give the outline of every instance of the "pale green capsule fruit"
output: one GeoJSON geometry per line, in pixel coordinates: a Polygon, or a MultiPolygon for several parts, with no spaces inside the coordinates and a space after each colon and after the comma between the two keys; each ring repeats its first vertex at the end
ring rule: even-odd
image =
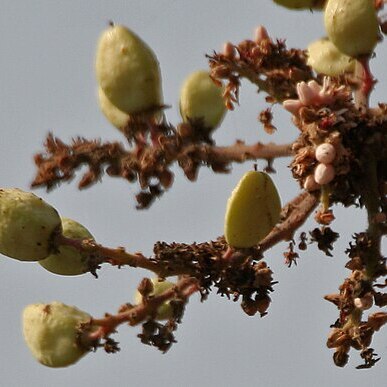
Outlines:
{"type": "Polygon", "coordinates": [[[337,76],[346,72],[353,72],[355,68],[356,62],[354,59],[344,54],[340,51],[337,48],[328,38],[323,38],[309,44],[307,51],[308,59],[307,63],[318,73],[330,76],[337,76]]]}
{"type": "Polygon", "coordinates": [[[329,38],[341,52],[352,57],[356,57],[360,55],[366,55],[372,53],[377,43],[379,36],[379,25],[373,0],[328,0],[325,10],[324,16],[325,28],[329,38]]]}
{"type": "Polygon", "coordinates": [[[228,201],[225,217],[224,232],[227,243],[231,246],[239,248],[246,248],[251,247],[259,243],[270,232],[280,219],[281,205],[279,194],[270,176],[264,172],[250,171],[243,176],[233,191],[228,201]]]}
{"type": "Polygon", "coordinates": [[[209,73],[206,71],[196,71],[187,77],[183,83],[180,94],[180,113],[184,122],[203,119],[203,123],[206,128],[213,129],[219,126],[226,112],[225,104],[222,96],[223,88],[216,85],[210,77],[209,73]]]}
{"type": "Polygon", "coordinates": [[[25,192],[16,188],[10,188],[6,189],[0,189],[0,253],[5,255],[23,261],[37,261],[46,258],[51,252],[51,243],[55,233],[60,231],[61,223],[60,217],[57,211],[42,199],[29,192],[25,192]]]}
{"type": "Polygon", "coordinates": [[[98,95],[99,105],[101,110],[107,119],[112,125],[121,130],[128,124],[129,120],[129,115],[126,113],[120,110],[114,105],[111,102],[106,96],[101,87],[99,87],[98,91],[98,95]]]}
{"type": "Polygon", "coordinates": [[[75,307],[66,305],[60,302],[55,301],[48,304],[32,304],[27,306],[24,310],[22,316],[22,326],[24,338],[29,349],[36,360],[42,364],[49,367],[65,367],[74,364],[89,351],[80,347],[77,342],[77,330],[81,323],[86,323],[91,320],[91,316],[75,307]]]}
{"type": "MultiPolygon", "coordinates": [[[[88,264],[85,257],[78,251],[74,248],[70,246],[60,246],[58,253],[49,255],[47,258],[39,261],[39,264],[47,270],[53,273],[61,275],[81,275],[89,270],[88,264]]],[[[66,237],[74,239],[94,239],[91,233],[81,224],[69,218],[62,218],[62,234],[66,237]]]]}
{"type": "Polygon", "coordinates": [[[275,3],[290,9],[319,9],[323,8],[324,2],[325,1],[319,0],[274,0],[275,3]]]}
{"type": "Polygon", "coordinates": [[[161,77],[158,60],[150,47],[133,32],[123,26],[117,25],[110,27],[102,33],[97,46],[96,63],[96,73],[98,82],[109,101],[120,110],[128,114],[140,113],[162,105],[161,77]]]}
{"type": "MultiPolygon", "coordinates": [[[[154,288],[150,295],[157,296],[168,290],[172,288],[175,284],[167,280],[161,281],[157,278],[152,278],[151,280],[154,288]]],[[[167,320],[173,317],[173,309],[169,301],[164,303],[158,308],[156,318],[158,320],[167,320]]],[[[140,304],[142,301],[142,295],[136,290],[135,297],[135,304],[140,304]]]]}

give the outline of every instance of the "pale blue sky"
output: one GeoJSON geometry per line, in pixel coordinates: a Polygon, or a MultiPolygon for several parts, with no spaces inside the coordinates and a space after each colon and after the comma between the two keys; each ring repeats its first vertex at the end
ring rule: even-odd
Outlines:
{"type": "MultiPolygon", "coordinates": [[[[127,386],[268,386],[381,386],[386,379],[387,349],[384,330],[378,333],[373,345],[383,359],[373,370],[358,371],[353,368],[359,363],[358,354],[353,351],[349,365],[344,369],[337,369],[331,361],[332,351],[325,346],[329,326],[337,317],[337,310],[321,298],[325,294],[334,292],[349,272],[343,268],[346,261],[344,253],[352,233],[361,231],[365,227],[364,213],[336,207],[333,228],[343,234],[335,246],[334,258],[328,258],[311,246],[302,256],[298,266],[288,269],[283,263],[284,244],[268,252],[266,259],[278,279],[269,313],[264,319],[247,317],[239,306],[214,294],[202,305],[195,296],[189,304],[183,322],[176,334],[178,342],[166,355],[141,344],[137,338],[138,328],[121,327],[115,337],[123,348],[117,355],[108,355],[101,351],[87,356],[73,367],[55,370],[43,367],[33,359],[23,341],[20,325],[20,312],[29,303],[59,300],[78,307],[98,317],[117,310],[119,305],[132,300],[134,289],[146,272],[127,268],[119,270],[105,266],[96,281],[91,275],[70,278],[51,275],[35,263],[21,263],[4,257],[0,259],[1,341],[0,386],[127,386]]],[[[303,47],[324,34],[321,13],[289,12],[268,1],[195,0],[55,1],[1,0],[0,5],[0,114],[2,123],[0,176],[2,187],[17,187],[27,190],[34,174],[32,155],[42,148],[42,141],[50,129],[65,142],[77,135],[106,140],[122,140],[120,133],[110,126],[100,112],[96,100],[96,85],[93,67],[95,43],[109,20],[126,25],[138,33],[155,51],[161,64],[165,102],[174,106],[166,113],[173,124],[178,122],[177,100],[181,82],[191,71],[208,66],[203,54],[220,49],[226,40],[236,42],[251,37],[256,26],[264,24],[273,37],[286,38],[289,46],[303,47]]],[[[241,176],[253,163],[235,166],[232,175],[215,175],[203,169],[196,184],[189,183],[177,169],[174,187],[147,211],[139,212],[134,209],[133,195],[138,189],[122,181],[104,178],[102,183],[82,192],[76,190],[76,180],[49,193],[41,189],[34,191],[57,208],[61,215],[77,220],[87,226],[100,243],[113,247],[122,245],[131,250],[150,254],[156,240],[189,242],[208,240],[222,234],[224,210],[228,196],[241,176]]],[[[279,131],[271,137],[265,134],[255,117],[264,106],[263,95],[256,95],[254,86],[243,84],[240,107],[228,115],[215,137],[219,144],[231,144],[237,137],[251,141],[287,142],[298,136],[288,114],[275,107],[275,123],[279,131]]],[[[282,160],[274,164],[278,172],[274,177],[285,203],[297,193],[298,186],[290,180],[289,160],[282,160]]],[[[372,65],[379,81],[372,102],[386,101],[380,90],[386,90],[386,49],[380,45],[372,65]]],[[[311,220],[303,229],[315,228],[311,220]]]]}

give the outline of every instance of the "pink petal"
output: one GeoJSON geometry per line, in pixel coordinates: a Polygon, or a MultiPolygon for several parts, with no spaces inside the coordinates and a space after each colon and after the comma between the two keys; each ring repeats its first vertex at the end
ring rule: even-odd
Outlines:
{"type": "Polygon", "coordinates": [[[254,34],[254,38],[255,42],[259,44],[260,43],[264,40],[271,40],[267,31],[266,28],[260,25],[260,26],[257,27],[254,34]]]}
{"type": "Polygon", "coordinates": [[[282,104],[285,109],[294,115],[297,115],[299,110],[303,105],[299,100],[289,99],[284,101],[283,102],[282,104]]]}

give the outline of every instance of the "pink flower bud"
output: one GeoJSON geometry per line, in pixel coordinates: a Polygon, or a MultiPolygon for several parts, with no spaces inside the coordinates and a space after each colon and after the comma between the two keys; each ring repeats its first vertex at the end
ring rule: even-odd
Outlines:
{"type": "Polygon", "coordinates": [[[269,34],[268,33],[265,27],[261,26],[258,26],[255,31],[254,38],[255,42],[259,44],[260,43],[264,40],[270,40],[269,34]]]}
{"type": "Polygon", "coordinates": [[[301,102],[298,100],[293,99],[290,99],[283,101],[283,107],[291,113],[291,114],[296,115],[298,114],[299,109],[303,106],[301,102]]]}
{"type": "Polygon", "coordinates": [[[222,50],[223,55],[229,59],[234,59],[235,57],[236,52],[235,48],[233,44],[229,42],[225,42],[223,48],[223,52],[222,50]]]}
{"type": "Polygon", "coordinates": [[[298,92],[299,99],[304,106],[307,106],[313,104],[316,98],[316,94],[314,90],[307,85],[306,82],[302,81],[297,84],[297,94],[298,92]]]}
{"type": "Polygon", "coordinates": [[[316,160],[320,162],[325,164],[329,164],[332,163],[336,156],[336,151],[333,145],[332,145],[328,143],[324,143],[317,146],[315,153],[315,156],[316,160]]]}
{"type": "Polygon", "coordinates": [[[309,175],[305,180],[304,185],[304,189],[310,192],[320,189],[320,185],[316,182],[313,175],[309,175]]]}
{"type": "Polygon", "coordinates": [[[317,183],[321,185],[323,185],[327,184],[331,182],[335,176],[335,171],[334,167],[330,164],[326,164],[320,163],[316,168],[314,174],[314,178],[317,183]]]}

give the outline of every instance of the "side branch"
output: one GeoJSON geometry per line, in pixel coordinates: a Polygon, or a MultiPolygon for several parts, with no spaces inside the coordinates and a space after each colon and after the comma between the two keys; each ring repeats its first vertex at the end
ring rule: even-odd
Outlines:
{"type": "Polygon", "coordinates": [[[277,145],[272,143],[266,144],[258,143],[246,146],[241,140],[230,146],[220,147],[206,143],[188,141],[176,133],[164,134],[160,132],[156,140],[149,144],[145,143],[128,150],[120,142],[103,143],[99,140],[87,140],[83,138],[77,138],[70,144],[66,144],[51,134],[48,135],[45,145],[46,151],[35,156],[35,163],[38,169],[31,187],[44,186],[49,190],[63,181],[69,181],[74,177],[76,170],[84,166],[89,167],[78,184],[80,189],[88,187],[100,180],[105,171],[111,177],[119,177],[131,182],[138,181],[142,190],[136,197],[140,208],[145,208],[151,204],[152,200],[172,185],[173,180],[172,165],[177,162],[189,180],[195,181],[199,168],[204,165],[212,168],[214,172],[223,173],[229,172],[230,166],[234,161],[240,163],[247,160],[266,159],[272,159],[291,155],[291,144],[277,145]]]}
{"type": "MultiPolygon", "coordinates": [[[[200,290],[196,279],[189,277],[184,277],[179,280],[174,287],[156,296],[144,297],[142,303],[135,305],[126,304],[121,306],[117,314],[105,314],[105,317],[98,319],[93,319],[80,327],[77,339],[80,346],[88,350],[100,347],[104,347],[105,351],[110,353],[119,351],[118,343],[109,337],[115,332],[119,325],[126,324],[133,326],[143,323],[143,333],[138,335],[143,343],[155,346],[161,351],[166,352],[176,340],[174,338],[173,332],[177,327],[177,323],[181,322],[185,306],[190,296],[200,290]],[[172,314],[165,325],[158,323],[155,319],[159,307],[167,302],[171,302],[172,314]]],[[[142,281],[149,281],[147,278],[142,281]]]]}

